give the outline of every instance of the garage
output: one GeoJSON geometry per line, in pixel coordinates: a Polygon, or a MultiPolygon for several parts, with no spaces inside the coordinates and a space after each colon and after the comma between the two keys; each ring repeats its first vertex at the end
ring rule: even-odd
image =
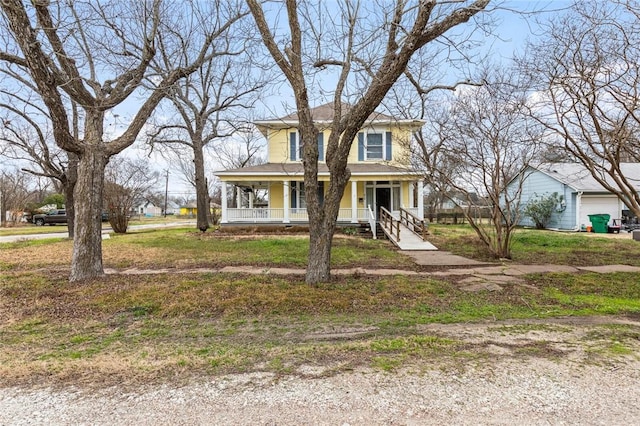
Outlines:
{"type": "Polygon", "coordinates": [[[622,206],[619,200],[616,196],[595,196],[583,195],[581,199],[580,211],[579,215],[580,219],[580,225],[584,224],[586,226],[590,225],[589,215],[598,214],[609,214],[612,219],[616,219],[621,218],[622,206]]]}

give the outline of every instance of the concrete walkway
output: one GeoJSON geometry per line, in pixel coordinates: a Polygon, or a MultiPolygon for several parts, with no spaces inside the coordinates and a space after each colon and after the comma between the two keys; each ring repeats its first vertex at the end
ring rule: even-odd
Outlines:
{"type": "MultiPolygon", "coordinates": [[[[354,275],[387,276],[405,275],[437,278],[448,277],[458,284],[461,290],[470,292],[485,291],[502,291],[506,286],[517,285],[527,286],[526,282],[521,276],[529,274],[552,273],[577,273],[583,271],[604,274],[620,272],[629,272],[640,273],[640,268],[627,265],[614,265],[579,267],[546,264],[542,265],[502,264],[487,265],[479,262],[474,266],[470,263],[462,265],[447,265],[458,267],[434,271],[417,271],[394,269],[374,269],[362,268],[332,269],[332,274],[337,276],[354,275]]],[[[159,269],[145,269],[131,268],[123,270],[105,269],[105,274],[139,275],[158,274],[195,273],[218,273],[287,276],[288,275],[305,276],[306,269],[247,266],[227,266],[220,268],[198,268],[182,270],[173,268],[159,269]]],[[[462,258],[466,262],[476,262],[469,259],[462,258]]]]}
{"type": "MultiPolygon", "coordinates": [[[[35,234],[24,234],[0,236],[0,243],[5,243],[32,240],[56,238],[68,238],[68,231],[62,231],[60,232],[54,232],[35,234]]],[[[149,229],[174,227],[191,226],[195,226],[195,221],[186,221],[182,222],[158,223],[153,224],[135,225],[130,225],[127,230],[131,231],[149,229]]],[[[109,233],[113,231],[110,226],[105,225],[102,231],[102,239],[109,239],[109,233]]],[[[57,228],[66,229],[66,226],[59,226],[57,228]]]]}
{"type": "Polygon", "coordinates": [[[412,250],[408,251],[402,250],[403,254],[407,255],[413,259],[417,265],[426,266],[475,266],[488,264],[456,255],[446,251],[441,251],[437,250],[412,250]]]}

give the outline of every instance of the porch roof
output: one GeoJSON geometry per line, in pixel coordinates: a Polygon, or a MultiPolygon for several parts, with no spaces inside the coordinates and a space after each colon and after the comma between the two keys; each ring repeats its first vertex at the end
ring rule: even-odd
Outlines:
{"type": "MultiPolygon", "coordinates": [[[[302,163],[266,163],[261,165],[213,172],[215,175],[220,177],[222,181],[234,179],[251,180],[271,180],[269,181],[297,178],[302,179],[304,176],[304,171],[302,163]]],[[[351,171],[352,178],[360,178],[365,179],[369,177],[373,177],[383,180],[388,180],[392,178],[396,180],[413,180],[420,177],[421,173],[410,169],[378,163],[350,163],[347,168],[351,171]]],[[[318,176],[328,178],[330,174],[327,166],[323,163],[318,163],[318,176]]]]}

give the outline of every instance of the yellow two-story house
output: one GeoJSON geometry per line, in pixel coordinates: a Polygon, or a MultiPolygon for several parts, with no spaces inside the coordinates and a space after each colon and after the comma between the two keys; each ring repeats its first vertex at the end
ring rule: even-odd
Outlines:
{"type": "MultiPolygon", "coordinates": [[[[348,161],[351,177],[343,196],[337,222],[355,224],[369,221],[372,216],[376,217],[381,207],[397,214],[401,207],[423,218],[423,183],[421,174],[411,169],[409,159],[409,143],[414,134],[425,122],[420,120],[400,120],[381,113],[374,113],[368,119],[352,145],[348,161]]],[[[309,222],[306,209],[303,166],[301,161],[300,138],[297,132],[298,122],[297,113],[276,119],[258,121],[254,123],[268,141],[267,163],[257,166],[233,169],[216,172],[222,183],[222,224],[259,223],[303,224],[309,222]],[[253,196],[258,191],[267,194],[268,205],[257,206],[253,196]],[[236,208],[228,208],[227,197],[231,188],[235,188],[236,208]]],[[[312,115],[318,130],[319,166],[318,179],[321,200],[328,185],[329,173],[324,161],[326,150],[325,142],[329,136],[329,127],[333,119],[333,103],[313,108],[312,115]]]]}

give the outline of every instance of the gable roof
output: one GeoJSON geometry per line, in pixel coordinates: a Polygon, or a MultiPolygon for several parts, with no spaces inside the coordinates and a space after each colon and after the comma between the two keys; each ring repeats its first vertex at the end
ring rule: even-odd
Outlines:
{"type": "MultiPolygon", "coordinates": [[[[577,191],[594,193],[599,192],[608,192],[591,174],[583,164],[579,163],[546,163],[533,168],[570,187],[577,191]]],[[[640,163],[621,163],[620,167],[626,178],[631,181],[635,180],[636,186],[640,191],[640,163]]],[[[611,177],[603,173],[604,180],[613,186],[616,186],[611,177]]]]}
{"type": "MultiPolygon", "coordinates": [[[[320,122],[329,122],[333,120],[335,114],[334,103],[330,102],[311,109],[311,114],[314,120],[320,122]]],[[[374,111],[368,118],[367,121],[382,120],[388,121],[395,120],[394,118],[388,115],[374,111]]],[[[292,120],[298,121],[298,113],[294,112],[277,120],[291,121],[292,120]]],[[[352,107],[350,104],[342,102],[341,106],[343,114],[347,114],[352,107]]]]}
{"type": "MultiPolygon", "coordinates": [[[[264,120],[258,120],[254,122],[257,128],[267,137],[267,129],[282,129],[296,127],[299,123],[299,119],[297,111],[279,118],[264,120]]],[[[423,120],[408,120],[400,119],[375,111],[369,115],[366,121],[369,124],[395,124],[407,126],[416,129],[420,128],[426,122],[423,120]]],[[[315,123],[320,124],[330,124],[333,120],[335,111],[333,101],[311,109],[311,114],[315,123]]],[[[342,102],[342,113],[345,114],[352,108],[352,105],[342,102]]]]}

